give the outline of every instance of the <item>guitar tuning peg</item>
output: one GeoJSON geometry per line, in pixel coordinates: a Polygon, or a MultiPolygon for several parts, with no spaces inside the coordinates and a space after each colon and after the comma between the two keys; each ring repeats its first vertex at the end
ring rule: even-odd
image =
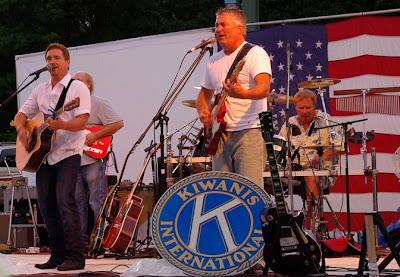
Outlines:
{"type": "Polygon", "coordinates": [[[273,114],[273,118],[278,118],[277,114],[273,114]]]}
{"type": "Polygon", "coordinates": [[[276,120],[274,120],[273,123],[274,126],[278,125],[278,121],[276,120]]]}

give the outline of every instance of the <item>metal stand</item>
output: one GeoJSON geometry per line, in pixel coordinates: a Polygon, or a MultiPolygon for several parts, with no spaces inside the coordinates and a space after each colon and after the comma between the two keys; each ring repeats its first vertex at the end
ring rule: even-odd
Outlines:
{"type": "MultiPolygon", "coordinates": [[[[21,185],[16,182],[14,178],[14,176],[12,176],[11,196],[9,224],[8,233],[7,244],[8,248],[11,248],[11,230],[12,228],[21,227],[28,227],[27,224],[13,224],[12,222],[14,211],[13,212],[14,206],[14,202],[15,188],[19,189],[21,185]]],[[[25,186],[30,213],[32,220],[33,229],[34,241],[34,247],[38,246],[39,245],[40,247],[40,239],[38,235],[37,226],[37,211],[33,209],[32,205],[28,186],[27,182],[27,178],[26,177],[23,186],[25,186]]],[[[16,248],[16,237],[14,234],[14,243],[13,248],[16,248]]]]}
{"type": "Polygon", "coordinates": [[[385,240],[388,244],[391,251],[391,259],[395,258],[398,265],[400,266],[399,248],[394,245],[393,241],[390,236],[384,225],[382,218],[378,212],[374,211],[375,212],[367,212],[365,218],[365,223],[364,234],[362,242],[362,246],[357,274],[357,276],[363,276],[363,269],[365,262],[367,251],[367,246],[368,248],[370,276],[379,276],[379,273],[388,265],[387,261],[383,261],[386,263],[381,268],[380,264],[377,268],[376,246],[374,236],[374,230],[373,225],[377,226],[381,232],[385,240]]]}
{"type": "Polygon", "coordinates": [[[156,114],[150,123],[145,130],[134,144],[125,159],[123,165],[118,181],[118,184],[120,184],[122,180],[125,171],[129,156],[134,153],[136,149],[143,140],[150,129],[157,121],[159,122],[158,126],[160,126],[160,158],[159,179],[158,177],[159,185],[157,189],[155,186],[154,190],[155,200],[157,201],[166,190],[167,188],[165,157],[164,156],[164,132],[163,125],[167,118],[167,112],[172,106],[174,102],[179,95],[185,85],[204,56],[208,51],[208,47],[203,47],[201,51],[195,60],[181,79],[177,85],[172,92],[167,95],[156,114]]]}
{"type": "MultiPolygon", "coordinates": [[[[332,128],[338,126],[342,126],[343,131],[345,135],[344,143],[345,153],[345,165],[346,187],[346,191],[347,221],[347,237],[352,240],[353,240],[352,236],[351,235],[351,223],[350,216],[351,218],[350,211],[350,194],[349,189],[350,191],[349,176],[348,155],[348,125],[350,125],[356,122],[359,122],[367,120],[365,119],[360,119],[362,120],[347,121],[349,122],[340,123],[328,126],[332,128]]],[[[315,130],[324,129],[328,127],[319,127],[314,129],[315,130]]]]}

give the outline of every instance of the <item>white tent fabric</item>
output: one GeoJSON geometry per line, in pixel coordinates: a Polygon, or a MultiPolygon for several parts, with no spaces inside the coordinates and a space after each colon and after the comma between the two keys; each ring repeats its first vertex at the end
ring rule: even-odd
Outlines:
{"type": "MultiPolygon", "coordinates": [[[[213,35],[209,28],[189,31],[150,36],[69,48],[71,58],[70,71],[71,75],[78,71],[86,71],[94,77],[95,94],[109,101],[123,119],[126,126],[114,135],[114,145],[113,149],[116,155],[118,168],[122,169],[123,162],[134,144],[155,116],[173,81],[182,60],[187,51],[209,37],[213,35]]],[[[185,100],[196,99],[199,90],[194,87],[199,87],[209,55],[206,54],[184,88],[167,115],[169,119],[168,130],[170,134],[198,116],[195,109],[182,105],[181,101],[185,100]]],[[[144,140],[129,158],[123,179],[135,181],[141,169],[145,156],[144,149],[149,146],[154,136],[156,142],[159,142],[160,134],[159,129],[150,129],[144,140]]],[[[45,65],[44,52],[15,56],[17,79],[17,86],[21,85],[26,76],[45,65]]],[[[18,99],[19,106],[25,102],[34,87],[50,78],[48,72],[43,72],[40,78],[20,93],[18,99]]],[[[187,55],[183,63],[177,81],[179,81],[198,55],[200,49],[187,55]]],[[[177,146],[179,136],[189,129],[185,128],[172,136],[172,143],[174,155],[178,154],[177,146]]],[[[151,168],[149,165],[145,174],[144,183],[152,182],[151,168]]],[[[117,175],[112,165],[108,170],[108,175],[117,175]]],[[[34,182],[34,178],[29,178],[29,186],[34,182]]],[[[199,129],[202,125],[197,121],[196,125],[199,129]]],[[[164,134],[167,134],[164,127],[164,134]]]]}

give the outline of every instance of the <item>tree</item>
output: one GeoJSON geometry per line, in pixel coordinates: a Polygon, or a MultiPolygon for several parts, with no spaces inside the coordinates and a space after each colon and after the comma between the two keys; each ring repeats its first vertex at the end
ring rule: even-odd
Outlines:
{"type": "MultiPolygon", "coordinates": [[[[217,9],[224,6],[224,0],[204,0],[198,1],[182,0],[46,0],[0,0],[0,7],[0,74],[0,103],[15,91],[15,55],[43,51],[50,42],[60,42],[69,47],[171,32],[209,27],[213,26],[215,21],[215,13],[217,9]]],[[[294,18],[299,18],[390,9],[400,7],[400,0],[385,1],[381,0],[348,1],[330,0],[259,0],[259,17],[261,22],[294,18]]],[[[15,99],[0,108],[0,141],[8,140],[14,141],[16,136],[15,130],[8,125],[17,111],[17,103],[15,99]]],[[[241,0],[236,3],[240,3],[246,0],[241,0]]]]}

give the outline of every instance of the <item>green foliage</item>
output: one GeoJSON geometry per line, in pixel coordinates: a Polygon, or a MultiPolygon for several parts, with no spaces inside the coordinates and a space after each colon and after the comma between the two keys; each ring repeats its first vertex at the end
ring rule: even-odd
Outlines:
{"type": "MultiPolygon", "coordinates": [[[[224,6],[224,0],[199,0],[195,1],[187,0],[0,0],[0,104],[15,91],[15,55],[37,52],[43,51],[50,42],[60,42],[69,47],[171,32],[209,27],[214,26],[216,9],[224,6]]],[[[400,0],[367,0],[355,1],[323,0],[319,1],[311,0],[259,0],[259,17],[261,22],[294,18],[299,18],[348,13],[353,13],[396,8],[400,7],[400,0]]],[[[15,99],[0,108],[0,140],[15,140],[15,131],[9,124],[17,111],[17,103],[15,99]]],[[[246,0],[241,0],[236,3],[242,3],[246,0]]]]}

